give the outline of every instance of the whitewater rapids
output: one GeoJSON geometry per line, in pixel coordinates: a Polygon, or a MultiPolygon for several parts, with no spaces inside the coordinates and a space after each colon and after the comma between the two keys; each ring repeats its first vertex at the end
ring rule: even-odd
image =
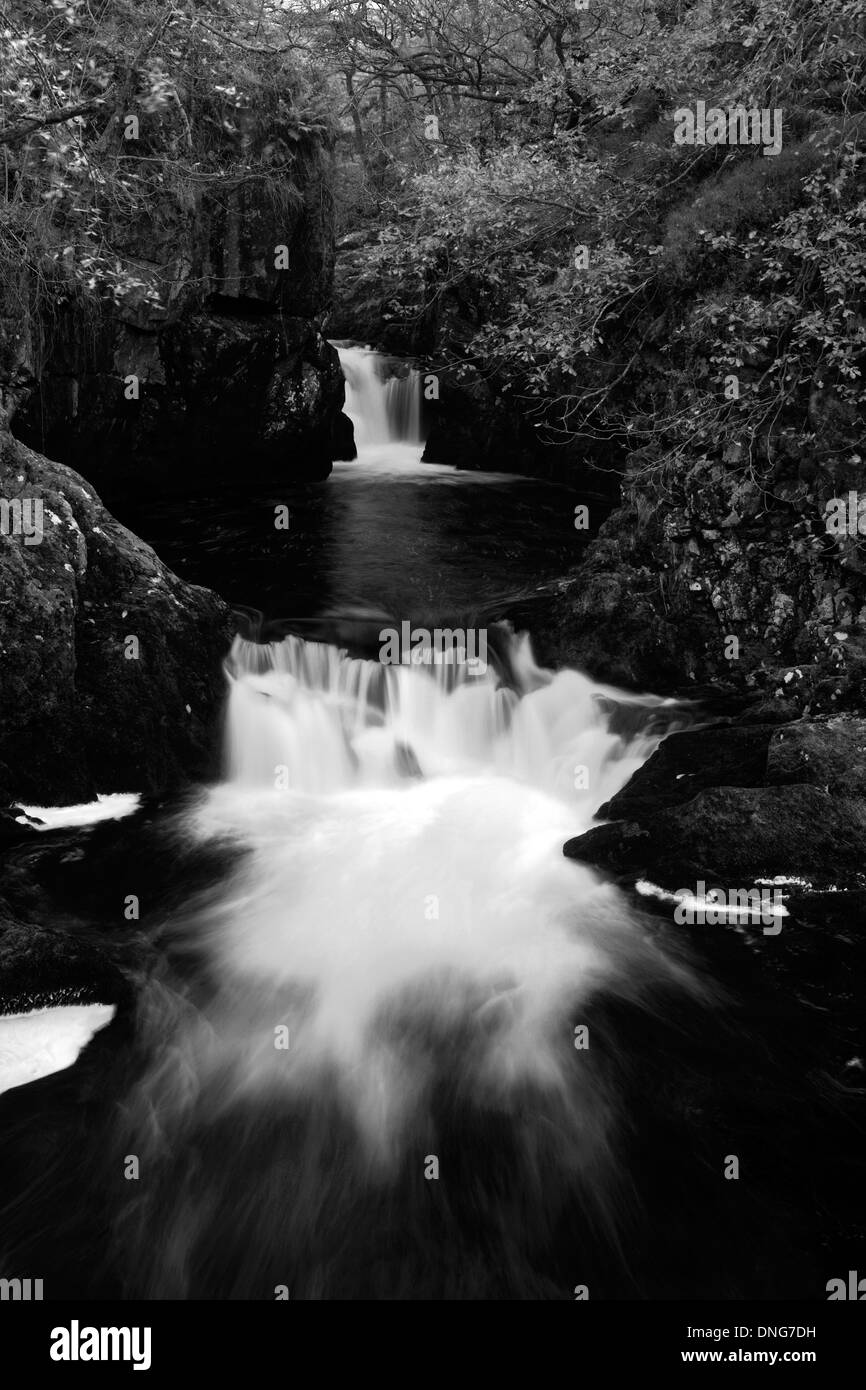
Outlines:
{"type": "Polygon", "coordinates": [[[229,664],[226,780],[201,800],[184,833],[242,854],[226,881],[164,927],[166,943],[182,955],[193,955],[204,973],[181,1041],[190,1071],[228,1107],[243,1097],[286,1094],[309,1098],[329,1089],[352,1120],[369,1157],[385,1167],[397,1160],[429,1108],[446,1057],[463,1094],[506,1108],[530,1086],[558,1099],[588,1153],[606,1145],[606,1104],[574,1105],[594,1076],[591,1059],[575,1077],[575,1037],[585,1003],[601,988],[632,999],[647,997],[657,980],[682,973],[653,946],[617,889],[561,853],[565,840],[591,825],[594,807],[612,795],[656,746],[665,725],[663,701],[618,695],[571,670],[554,675],[536,667],[526,638],[512,641],[510,685],[493,669],[386,667],[293,637],[266,647],[236,639],[229,664]],[[628,704],[640,728],[629,736],[611,731],[615,712],[628,704]]]}

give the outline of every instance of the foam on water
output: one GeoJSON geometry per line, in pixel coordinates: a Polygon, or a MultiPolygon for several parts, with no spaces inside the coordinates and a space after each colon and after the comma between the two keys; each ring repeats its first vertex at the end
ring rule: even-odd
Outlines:
{"type": "MultiPolygon", "coordinates": [[[[656,981],[682,975],[649,941],[619,891],[561,853],[565,840],[591,825],[594,808],[613,794],[659,742],[658,699],[617,695],[571,670],[554,675],[537,667],[526,639],[514,639],[507,686],[492,665],[480,676],[461,666],[387,667],[293,637],[264,647],[236,639],[229,664],[228,779],[203,799],[185,827],[195,838],[243,848],[243,859],[218,890],[166,925],[175,948],[204,961],[208,983],[185,1034],[187,1068],[219,1092],[220,1106],[272,1092],[311,1097],[330,1086],[370,1150],[386,1163],[417,1124],[455,1039],[462,1038],[459,1083],[468,1095],[508,1105],[528,1084],[558,1097],[576,1123],[572,1036],[575,1009],[601,988],[634,999],[647,997],[656,981]],[[629,738],[612,732],[611,701],[637,706],[646,727],[629,738]]],[[[603,1145],[607,1102],[598,1094],[580,1124],[603,1145]]],[[[589,1069],[576,1090],[585,1097],[589,1069]]]]}
{"type": "Polygon", "coordinates": [[[65,1005],[23,1013],[0,1015],[0,1093],[33,1082],[71,1066],[92,1037],[110,1022],[116,1012],[113,1005],[92,1003],[79,1005],[65,1005]]]}
{"type": "Polygon", "coordinates": [[[31,824],[32,828],[42,831],[88,825],[111,819],[119,819],[134,813],[141,800],[139,793],[113,793],[100,795],[94,802],[54,807],[28,805],[20,807],[24,814],[15,818],[19,824],[31,824]]]}

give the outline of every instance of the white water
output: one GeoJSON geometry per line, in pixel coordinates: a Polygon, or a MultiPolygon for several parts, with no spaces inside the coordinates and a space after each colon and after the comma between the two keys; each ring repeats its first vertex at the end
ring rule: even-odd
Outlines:
{"type": "MultiPolygon", "coordinates": [[[[141,1038],[156,1060],[128,1106],[129,1134],[118,1140],[159,1175],[136,1213],[132,1261],[151,1297],[190,1297],[204,1286],[224,1296],[260,1297],[294,1263],[305,1297],[346,1288],[340,1269],[382,1259],[380,1222],[399,1208],[398,1229],[426,1228],[425,1164],[441,1160],[444,1235],[417,1238],[436,1271],[440,1241],[450,1260],[464,1236],[454,1182],[460,1150],[469,1166],[457,1185],[527,1297],[536,1245],[551,1238],[563,1206],[576,1197],[615,1246],[623,1205],[616,1140],[622,1106],[616,1068],[627,1067],[593,1009],[599,995],[658,1010],[665,988],[698,989],[687,965],[665,953],[620,890],[562,852],[656,746],[671,712],[660,715],[662,701],[614,692],[575,672],[539,669],[527,640],[497,633],[485,670],[457,664],[387,665],[294,637],[267,646],[236,639],[227,662],[226,778],[177,821],[178,834],[225,856],[225,874],[163,924],[164,979],[154,979],[140,1004],[141,1038]],[[227,1285],[206,1270],[220,1269],[225,1242],[243,1257],[227,1285]],[[510,1150],[499,1161],[486,1136],[498,1133],[510,1150]],[[589,1048],[577,1049],[574,1031],[590,1026],[589,1048]]],[[[384,390],[378,361],[357,348],[342,351],[359,452],[357,476],[400,469],[421,488],[420,445],[384,390]]],[[[374,1286],[403,1290],[403,1268],[374,1286]]]]}
{"type": "Polygon", "coordinates": [[[92,1003],[80,1005],[64,1005],[12,1015],[0,1015],[0,1093],[33,1082],[71,1066],[94,1034],[108,1025],[115,1013],[114,1005],[92,1003]]]}
{"type": "Polygon", "coordinates": [[[419,464],[424,443],[421,411],[422,381],[421,372],[410,368],[402,377],[389,373],[389,360],[383,355],[367,348],[336,345],[345,379],[346,398],[344,412],[352,420],[359,463],[402,461],[409,467],[419,464]]]}
{"type": "MultiPolygon", "coordinates": [[[[590,827],[596,808],[611,797],[651,753],[661,737],[660,700],[617,693],[570,669],[555,674],[537,667],[527,637],[510,638],[501,676],[494,660],[482,674],[461,665],[393,666],[351,657],[337,648],[290,638],[265,646],[236,639],[227,663],[226,778],[178,821],[178,834],[232,853],[224,878],[163,924],[168,946],[193,960],[193,1004],[182,1004],[173,987],[152,986],[141,1003],[141,1022],[157,1062],[139,1093],[138,1124],[159,1152],[190,1110],[209,1119],[252,1098],[287,1098],[313,1106],[333,1096],[381,1169],[403,1152],[411,1138],[425,1146],[433,1093],[446,1076],[464,1103],[519,1113],[531,1086],[547,1118],[582,1171],[606,1164],[615,1102],[591,1052],[575,1067],[574,1029],[599,991],[649,1006],[661,982],[693,985],[687,969],[663,956],[622,894],[587,867],[563,857],[563,842],[590,827]],[[631,706],[631,735],[614,733],[614,711],[631,706]]],[[[359,448],[358,472],[398,463],[419,468],[417,383],[405,378],[389,393],[377,355],[353,347],[341,351],[359,448]]]]}
{"type": "Polygon", "coordinates": [[[274,788],[278,768],[287,768],[281,780],[297,793],[329,793],[364,787],[405,788],[398,750],[409,747],[424,778],[485,775],[513,778],[557,797],[570,806],[581,830],[589,824],[592,811],[618,789],[655,748],[658,736],[637,735],[630,744],[611,732],[600,701],[611,699],[655,709],[665,703],[652,697],[632,697],[596,684],[574,669],[551,673],[536,666],[527,636],[513,639],[510,658],[515,688],[507,687],[492,668],[481,676],[468,664],[446,662],[423,669],[352,658],[337,648],[290,637],[277,644],[259,645],[236,638],[229,663],[228,776],[236,787],[274,788]]]}
{"type": "Polygon", "coordinates": [[[23,814],[15,818],[18,823],[31,825],[34,830],[43,831],[93,824],[104,820],[119,819],[130,815],[137,809],[141,799],[139,793],[112,793],[98,795],[96,801],[69,806],[48,807],[44,806],[22,805],[23,814]]]}
{"type": "MultiPolygon", "coordinates": [[[[528,640],[495,633],[485,670],[456,664],[391,666],[291,636],[267,647],[236,639],[229,658],[225,778],[173,822],[177,836],[223,860],[223,873],[162,923],[157,967],[139,1001],[136,1037],[153,1064],[128,1099],[116,1151],[136,1153],[150,1179],[119,1225],[126,1263],[146,1297],[269,1297],[284,1281],[303,1296],[416,1296],[419,1280],[458,1291],[490,1288],[486,1264],[508,1267],[508,1290],[534,1297],[536,1254],[555,1238],[563,1212],[578,1206],[609,1247],[616,1247],[630,1199],[617,1143],[630,1056],[611,1033],[598,997],[661,1012],[666,989],[698,991],[689,967],[669,952],[617,888],[562,853],[565,841],[591,826],[594,814],[654,749],[673,714],[652,697],[632,697],[597,685],[576,671],[548,672],[536,666],[528,640]],[[477,1224],[485,1269],[461,1270],[462,1250],[477,1224]],[[442,1163],[441,1183],[423,1181],[431,1160],[442,1163]],[[589,1047],[577,1048],[575,1031],[589,1027],[589,1047]]],[[[438,477],[421,463],[415,416],[398,406],[373,355],[351,348],[342,353],[360,457],[344,468],[367,480],[391,471],[412,477],[410,522],[423,519],[424,488],[438,477]]],[[[360,493],[375,547],[390,544],[368,484],[360,493]]]]}
{"type": "Polygon", "coordinates": [[[515,639],[510,661],[517,689],[505,689],[492,668],[479,678],[458,667],[386,667],[292,637],[267,647],[236,639],[229,666],[226,781],[204,799],[188,829],[205,841],[242,846],[248,853],[220,890],[168,929],[178,947],[207,954],[212,992],[185,1036],[185,1066],[228,1105],[246,1095],[276,1091],[309,1099],[335,1091],[372,1152],[384,1164],[418,1126],[440,1067],[439,1052],[465,1037],[458,1065],[459,1085],[480,1104],[485,1096],[507,1106],[531,1082],[565,1107],[562,1125],[580,1128],[586,1161],[606,1144],[608,1102],[600,1092],[587,1096],[591,1066],[574,1085],[572,1030],[586,1001],[602,987],[636,1000],[661,979],[682,976],[649,942],[617,889],[562,855],[563,842],[591,825],[593,810],[621,786],[658,743],[658,733],[625,739],[611,732],[603,704],[613,698],[644,707],[647,719],[662,702],[612,693],[573,670],[552,674],[535,666],[527,639],[515,639]]]}

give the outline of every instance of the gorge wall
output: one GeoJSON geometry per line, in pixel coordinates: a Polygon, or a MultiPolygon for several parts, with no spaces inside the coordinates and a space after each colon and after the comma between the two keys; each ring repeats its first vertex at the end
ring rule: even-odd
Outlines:
{"type": "Polygon", "coordinates": [[[328,130],[298,107],[289,77],[275,78],[244,97],[215,78],[195,83],[175,70],[169,94],[153,94],[153,74],[132,70],[112,115],[110,101],[61,136],[49,129],[12,144],[8,201],[12,234],[4,247],[4,282],[0,300],[0,389],[13,430],[25,443],[73,466],[99,485],[119,490],[132,480],[182,488],[191,480],[231,474],[241,456],[245,466],[306,478],[326,477],[333,459],[352,456],[351,430],[342,412],[343,382],[336,354],[323,337],[317,319],[330,290],[333,267],[333,204],[328,130]],[[85,150],[86,170],[69,163],[69,147],[77,143],[85,150]]]}
{"type": "Polygon", "coordinates": [[[19,800],[40,805],[89,801],[99,792],[136,791],[157,794],[218,772],[223,686],[222,663],[235,626],[228,605],[208,590],[184,583],[140,540],[107,513],[89,480],[39,455],[6,432],[0,434],[0,495],[34,523],[28,531],[0,536],[0,805],[19,800]]]}
{"type": "Polygon", "coordinates": [[[298,75],[278,55],[244,59],[196,16],[163,6],[140,14],[119,6],[92,23],[84,13],[64,17],[22,0],[14,16],[21,29],[5,34],[7,102],[0,134],[5,157],[0,245],[0,800],[71,803],[108,791],[162,792],[216,772],[224,685],[222,661],[233,631],[232,615],[218,596],[181,580],[101,505],[99,491],[114,505],[127,496],[194,495],[199,487],[243,476],[298,480],[326,478],[333,460],[355,454],[339,362],[318,323],[333,275],[332,152],[328,121],[310,105],[298,75]],[[59,93],[77,88],[75,104],[59,93]]]}

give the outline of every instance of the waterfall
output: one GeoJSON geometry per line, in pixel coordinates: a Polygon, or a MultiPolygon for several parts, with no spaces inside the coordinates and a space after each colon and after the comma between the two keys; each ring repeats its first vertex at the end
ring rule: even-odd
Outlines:
{"type": "MultiPolygon", "coordinates": [[[[122,1103],[91,1136],[76,1183],[90,1182],[126,1297],[168,1299],[567,1297],[600,1250],[603,1263],[628,1251],[634,1200],[622,1155],[634,1040],[707,998],[681,949],[657,933],[617,887],[561,851],[670,730],[676,706],[600,686],[576,671],[540,669],[527,639],[498,628],[483,660],[387,664],[293,636],[265,645],[236,638],[229,656],[225,770],[222,782],[182,801],[162,825],[165,847],[195,869],[183,894],[160,900],[149,927],[155,960],[135,1004],[134,1067],[122,1103]],[[147,1181],[117,1184],[117,1155],[134,1155],[147,1181]],[[561,1231],[567,1236],[568,1261],[558,1264],[561,1231]],[[633,1042],[620,1039],[623,1016],[633,1042]]],[[[11,1087],[66,1066],[114,1011],[102,1006],[6,1020],[11,1087]]],[[[479,645],[454,638],[419,651],[457,654],[479,645]]],[[[66,1154],[51,1172],[51,1186],[64,1176],[66,1154]]]]}
{"type": "Polygon", "coordinates": [[[592,810],[612,795],[655,748],[659,733],[639,732],[631,740],[612,732],[603,702],[612,698],[643,705],[649,713],[665,703],[650,697],[630,697],[597,685],[577,671],[546,672],[535,664],[527,635],[512,639],[508,662],[514,681],[506,686],[492,663],[480,672],[471,664],[442,660],[420,670],[417,664],[392,665],[351,657],[336,647],[289,636],[283,642],[261,645],[236,637],[229,660],[230,691],[227,736],[228,783],[235,788],[274,789],[276,768],[284,768],[285,789],[298,793],[334,793],[359,787],[401,787],[407,754],[423,779],[459,774],[515,777],[572,805],[582,825],[589,825],[592,810]]]}
{"type": "Polygon", "coordinates": [[[461,1191],[473,1211],[490,1179],[501,1192],[490,1218],[502,1232],[516,1287],[532,1287],[527,1259],[565,1201],[575,1202],[617,1240],[616,1083],[604,1043],[578,1054],[575,1036],[598,994],[659,1010],[664,989],[692,989],[688,968],[659,948],[619,890],[561,852],[565,839],[590,825],[595,807],[614,792],[658,743],[670,714],[661,701],[614,692],[573,671],[540,670],[526,638],[511,638],[506,680],[492,660],[482,671],[448,663],[421,668],[353,658],[335,647],[290,637],[267,646],[236,639],[230,656],[225,779],[182,816],[177,833],[225,856],[225,880],[170,916],[161,934],[166,960],[192,963],[194,981],[181,999],[155,981],[140,1011],[142,1036],[158,1059],[128,1108],[129,1131],[118,1138],[156,1178],[130,1217],[136,1235],[128,1257],[146,1297],[267,1297],[269,1285],[289,1283],[297,1296],[399,1296],[401,1274],[363,1272],[388,1222],[418,1224],[417,1241],[460,1240],[461,1191]],[[440,1175],[448,1177],[443,1236],[427,1235],[425,1175],[440,1175]],[[256,1253],[223,1277],[226,1246],[256,1253]],[[491,1163],[507,1180],[484,1177],[491,1163]]]}
{"type": "Polygon", "coordinates": [[[399,376],[391,370],[391,361],[384,355],[366,348],[336,344],[346,383],[345,413],[353,423],[359,457],[387,446],[399,445],[410,446],[419,457],[423,442],[421,411],[422,377],[418,370],[411,368],[399,376]]]}

